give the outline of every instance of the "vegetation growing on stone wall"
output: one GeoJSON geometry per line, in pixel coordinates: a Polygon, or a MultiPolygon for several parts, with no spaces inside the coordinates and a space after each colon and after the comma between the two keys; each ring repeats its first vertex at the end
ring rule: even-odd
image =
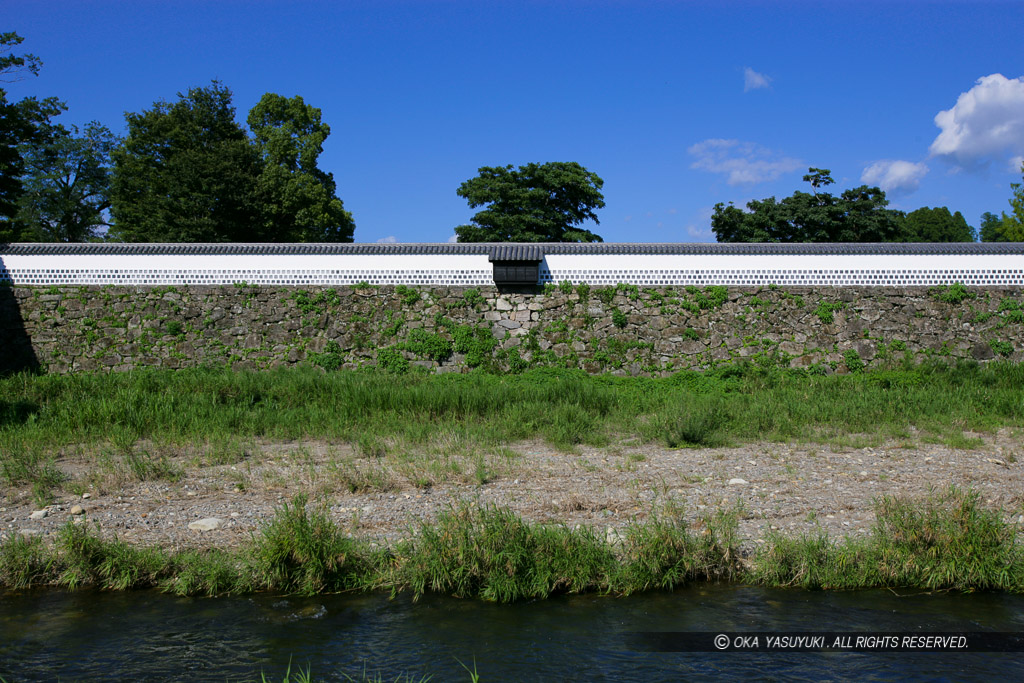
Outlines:
{"type": "Polygon", "coordinates": [[[966,300],[975,298],[977,295],[969,291],[962,283],[956,282],[947,286],[943,285],[932,288],[928,291],[936,300],[947,303],[958,304],[966,300]]]}
{"type": "Polygon", "coordinates": [[[467,325],[458,325],[453,332],[453,347],[456,353],[464,354],[467,367],[474,368],[485,365],[489,359],[493,350],[500,344],[486,327],[474,327],[467,325]]]}
{"type": "Polygon", "coordinates": [[[1012,343],[1006,341],[993,339],[988,342],[994,352],[1002,356],[1007,357],[1013,354],[1014,350],[1012,343]]]}
{"type": "Polygon", "coordinates": [[[832,324],[834,321],[834,313],[845,308],[845,304],[841,302],[833,302],[821,301],[815,310],[815,314],[823,324],[832,324]]]}
{"type": "Polygon", "coordinates": [[[611,313],[612,322],[616,327],[621,329],[627,327],[628,319],[625,313],[620,308],[614,308],[611,313]]]}
{"type": "Polygon", "coordinates": [[[611,306],[615,298],[618,294],[618,290],[617,287],[600,287],[595,290],[595,296],[607,306],[611,306]]]}
{"type": "Polygon", "coordinates": [[[391,346],[380,348],[377,352],[377,367],[382,371],[393,374],[402,374],[408,371],[409,367],[409,362],[396,347],[391,346]]]}
{"type": "Polygon", "coordinates": [[[848,370],[853,373],[860,372],[864,367],[864,363],[857,351],[854,349],[848,349],[843,354],[845,363],[848,370]]]}
{"type": "Polygon", "coordinates": [[[336,290],[332,288],[325,288],[315,294],[311,294],[305,290],[298,290],[293,293],[291,297],[295,302],[300,311],[306,314],[322,315],[332,308],[340,305],[341,300],[336,290]]]}
{"type": "Polygon", "coordinates": [[[702,291],[695,286],[689,285],[684,290],[692,297],[693,304],[694,302],[700,310],[711,310],[721,306],[728,300],[728,289],[724,286],[708,286],[702,291]]]}
{"type": "Polygon", "coordinates": [[[453,348],[452,342],[439,334],[429,332],[422,328],[416,328],[411,331],[405,342],[398,344],[396,348],[414,353],[418,356],[438,362],[443,362],[451,356],[453,348]]]}
{"type": "Polygon", "coordinates": [[[463,300],[466,306],[473,309],[477,309],[485,303],[485,299],[476,288],[469,288],[463,294],[463,300]]]}
{"type": "Polygon", "coordinates": [[[343,351],[337,342],[332,340],[326,344],[323,352],[309,354],[308,359],[311,364],[329,371],[335,371],[340,369],[344,364],[345,360],[343,351]]]}
{"type": "Polygon", "coordinates": [[[405,285],[397,285],[395,288],[395,293],[399,298],[403,305],[408,306],[412,306],[420,300],[421,295],[419,290],[405,285]]]}
{"type": "Polygon", "coordinates": [[[171,367],[230,362],[239,368],[308,362],[326,369],[372,364],[378,348],[393,346],[418,364],[512,371],[532,367],[571,366],[597,371],[658,374],[680,367],[707,368],[745,358],[765,367],[788,363],[843,372],[849,367],[839,350],[817,336],[824,333],[843,343],[867,338],[877,344],[859,349],[864,369],[875,370],[934,354],[987,360],[990,356],[1017,358],[1023,345],[1024,306],[1017,295],[980,291],[962,311],[948,311],[940,296],[957,288],[907,294],[908,299],[862,294],[848,303],[813,299],[813,317],[791,315],[807,297],[776,286],[733,293],[728,315],[716,311],[731,299],[726,287],[641,288],[625,284],[591,290],[569,283],[547,288],[555,300],[525,295],[496,296],[489,290],[409,287],[300,289],[230,286],[197,289],[157,287],[137,293],[115,288],[51,288],[16,288],[14,297],[24,309],[26,337],[40,340],[33,349],[42,364],[55,372],[127,369],[158,364],[171,367]],[[909,327],[905,348],[891,348],[880,333],[866,332],[860,322],[878,316],[909,327]],[[740,353],[733,341],[743,336],[765,337],[790,337],[783,345],[740,353]],[[954,338],[942,349],[922,348],[916,337],[950,325],[954,338]],[[602,343],[611,331],[636,345],[627,358],[602,343]],[[850,310],[846,319],[825,332],[817,324],[836,324],[835,310],[850,310]]]}
{"type": "Polygon", "coordinates": [[[404,314],[389,310],[384,312],[384,318],[381,330],[382,337],[387,338],[392,338],[396,337],[405,324],[405,318],[404,314]]]}

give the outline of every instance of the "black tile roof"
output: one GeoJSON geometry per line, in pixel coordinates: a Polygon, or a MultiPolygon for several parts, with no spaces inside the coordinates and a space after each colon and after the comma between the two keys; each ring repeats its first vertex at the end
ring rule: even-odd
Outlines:
{"type": "Polygon", "coordinates": [[[0,244],[0,255],[242,255],[246,254],[371,255],[487,255],[490,261],[540,261],[546,255],[872,255],[1024,255],[1024,243],[1004,243],[675,243],[472,243],[322,244],[218,243],[196,244],[156,243],[20,243],[0,244]]]}

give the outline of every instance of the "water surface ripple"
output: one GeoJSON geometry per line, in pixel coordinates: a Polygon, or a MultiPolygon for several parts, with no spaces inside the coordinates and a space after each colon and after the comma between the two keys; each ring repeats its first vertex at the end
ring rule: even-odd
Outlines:
{"type": "Polygon", "coordinates": [[[1024,632],[1024,596],[979,593],[899,596],[889,591],[813,592],[730,586],[699,586],[622,598],[587,595],[505,605],[427,595],[415,603],[407,596],[339,595],[304,598],[263,595],[214,599],[179,598],[152,592],[33,591],[0,594],[0,675],[8,681],[207,681],[280,680],[288,664],[311,668],[315,679],[335,681],[367,674],[391,681],[400,675],[433,676],[434,681],[469,681],[458,660],[475,666],[483,681],[585,681],[768,680],[961,681],[1024,680],[1024,653],[656,653],[631,650],[624,634],[635,631],[1003,631],[1024,632]]]}

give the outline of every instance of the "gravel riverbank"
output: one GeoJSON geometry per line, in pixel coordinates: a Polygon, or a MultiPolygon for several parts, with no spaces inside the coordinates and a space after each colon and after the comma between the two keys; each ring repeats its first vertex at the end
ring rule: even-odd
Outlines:
{"type": "Polygon", "coordinates": [[[788,535],[822,530],[834,538],[868,533],[874,521],[873,501],[884,494],[918,497],[953,486],[977,491],[984,505],[1002,510],[1006,519],[1024,528],[1024,438],[1005,430],[993,435],[979,435],[969,450],[910,441],[869,447],[758,443],[733,448],[673,449],[631,442],[603,448],[584,447],[567,454],[538,441],[468,455],[461,449],[365,456],[348,445],[319,442],[254,444],[233,464],[209,465],[186,448],[166,460],[181,477],[173,480],[138,481],[111,467],[99,472],[93,460],[79,455],[57,461],[70,479],[48,507],[38,508],[28,487],[6,490],[0,500],[0,530],[48,537],[70,520],[98,525],[102,534],[135,543],[173,549],[235,546],[248,541],[282,504],[300,494],[327,508],[334,520],[356,535],[389,544],[412,534],[417,520],[428,520],[462,500],[510,508],[529,521],[593,526],[614,539],[616,530],[667,505],[676,505],[695,526],[704,514],[741,504],[739,536],[743,549],[752,550],[774,529],[788,535]]]}

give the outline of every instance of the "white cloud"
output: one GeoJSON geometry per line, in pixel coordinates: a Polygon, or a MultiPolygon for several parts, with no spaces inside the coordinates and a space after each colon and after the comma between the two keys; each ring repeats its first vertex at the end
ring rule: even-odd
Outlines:
{"type": "Polygon", "coordinates": [[[874,163],[865,168],[861,176],[861,182],[879,187],[887,193],[898,195],[910,194],[918,189],[921,180],[928,172],[928,167],[923,163],[915,163],[899,160],[882,160],[874,163]]]}
{"type": "Polygon", "coordinates": [[[693,224],[688,224],[686,227],[686,234],[693,240],[704,242],[714,242],[715,240],[714,236],[709,227],[699,227],[693,224]]]}
{"type": "Polygon", "coordinates": [[[794,171],[802,167],[804,162],[794,158],[781,156],[766,148],[755,143],[723,139],[709,139],[691,146],[687,151],[697,159],[691,164],[691,168],[726,174],[729,185],[751,184],[774,180],[786,173],[794,171]]]}
{"type": "Polygon", "coordinates": [[[933,120],[942,131],[929,147],[932,156],[943,157],[959,165],[967,167],[983,166],[993,160],[1000,160],[1008,156],[1024,156],[1024,77],[1011,80],[998,73],[978,78],[973,88],[959,95],[956,103],[951,109],[939,112],[933,120]]]}
{"type": "Polygon", "coordinates": [[[1022,172],[1022,167],[1024,167],[1024,156],[1019,155],[1012,157],[1009,161],[1009,167],[1008,169],[1010,173],[1018,173],[1022,172]]]}
{"type": "Polygon", "coordinates": [[[457,234],[453,234],[447,239],[447,243],[457,243],[458,241],[458,236],[457,234]]]}
{"type": "Polygon", "coordinates": [[[694,221],[687,224],[685,228],[686,233],[690,241],[707,242],[715,242],[716,239],[711,229],[710,222],[714,212],[714,207],[706,206],[708,207],[701,207],[694,215],[694,221]]]}
{"type": "Polygon", "coordinates": [[[771,78],[764,74],[755,71],[749,67],[744,67],[744,92],[748,92],[752,90],[770,88],[771,78]]]}
{"type": "Polygon", "coordinates": [[[394,236],[388,236],[377,240],[376,239],[376,243],[381,244],[394,244],[400,241],[394,236]]]}

